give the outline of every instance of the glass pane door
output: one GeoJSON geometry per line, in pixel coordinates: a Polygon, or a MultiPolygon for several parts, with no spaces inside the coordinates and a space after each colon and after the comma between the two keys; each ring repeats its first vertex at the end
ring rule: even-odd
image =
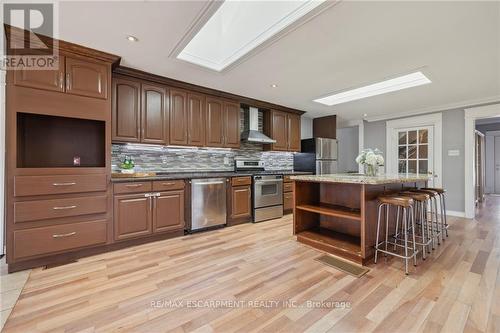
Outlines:
{"type": "Polygon", "coordinates": [[[427,174],[432,172],[432,142],[431,144],[432,130],[431,126],[420,128],[398,129],[397,135],[398,139],[398,172],[402,173],[427,174]]]}

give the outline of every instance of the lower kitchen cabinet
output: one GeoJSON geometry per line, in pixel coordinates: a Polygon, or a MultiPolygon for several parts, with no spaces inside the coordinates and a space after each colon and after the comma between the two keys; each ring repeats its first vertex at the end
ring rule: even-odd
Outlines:
{"type": "Polygon", "coordinates": [[[185,224],[184,213],[184,190],[178,190],[180,191],[159,192],[153,199],[153,232],[161,232],[184,229],[185,224]]]}
{"type": "Polygon", "coordinates": [[[152,200],[149,194],[140,193],[142,194],[118,195],[114,197],[114,228],[115,240],[121,240],[148,235],[152,233],[152,200]]]}
{"type": "Polygon", "coordinates": [[[229,193],[229,215],[228,224],[231,225],[247,222],[251,221],[252,215],[251,190],[251,185],[245,185],[243,186],[234,186],[230,188],[229,193]]]}
{"type": "Polygon", "coordinates": [[[291,213],[293,209],[293,192],[288,192],[283,194],[284,203],[283,204],[283,209],[284,213],[291,213]]]}
{"type": "Polygon", "coordinates": [[[124,240],[132,238],[137,238],[149,236],[156,233],[184,230],[185,222],[185,218],[184,211],[185,207],[184,180],[176,180],[174,181],[167,181],[120,183],[114,185],[114,230],[115,240],[124,240]],[[149,192],[122,194],[124,190],[132,192],[141,190],[146,188],[149,192]],[[160,188],[169,190],[159,191],[160,188]]]}

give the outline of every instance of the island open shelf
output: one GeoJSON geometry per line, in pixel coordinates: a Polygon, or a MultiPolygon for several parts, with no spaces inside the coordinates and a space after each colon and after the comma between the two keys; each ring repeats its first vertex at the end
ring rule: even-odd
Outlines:
{"type": "Polygon", "coordinates": [[[385,194],[393,194],[405,189],[426,186],[427,177],[414,175],[405,177],[399,175],[391,178],[386,176],[382,179],[362,176],[333,175],[315,176],[293,176],[295,189],[294,216],[294,233],[297,237],[297,241],[318,249],[358,263],[363,265],[373,257],[376,232],[378,197],[385,194]]]}

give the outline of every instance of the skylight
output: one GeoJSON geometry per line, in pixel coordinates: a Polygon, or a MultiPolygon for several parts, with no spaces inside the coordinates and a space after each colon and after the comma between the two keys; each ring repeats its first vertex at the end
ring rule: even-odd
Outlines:
{"type": "Polygon", "coordinates": [[[383,81],[369,85],[354,89],[338,93],[317,99],[313,101],[330,106],[348,102],[395,91],[427,84],[432,82],[420,71],[406,75],[383,81]]]}
{"type": "Polygon", "coordinates": [[[177,56],[177,58],[218,71],[222,70],[273,36],[299,19],[324,2],[324,0],[303,0],[301,1],[225,1],[201,29],[177,56]]]}

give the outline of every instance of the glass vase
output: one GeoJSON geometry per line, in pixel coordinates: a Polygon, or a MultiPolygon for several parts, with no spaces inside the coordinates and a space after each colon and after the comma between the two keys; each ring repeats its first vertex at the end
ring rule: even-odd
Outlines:
{"type": "Polygon", "coordinates": [[[365,175],[370,176],[377,176],[378,172],[378,166],[368,165],[365,164],[364,168],[365,170],[365,175]]]}

